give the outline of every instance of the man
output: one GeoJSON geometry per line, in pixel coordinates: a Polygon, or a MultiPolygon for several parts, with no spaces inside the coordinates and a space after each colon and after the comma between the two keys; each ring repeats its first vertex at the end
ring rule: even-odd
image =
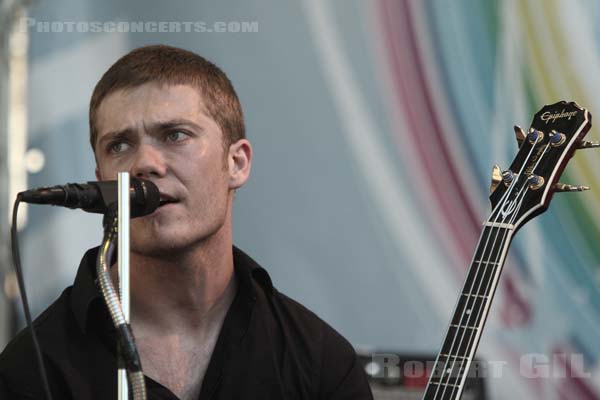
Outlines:
{"type": "MultiPolygon", "coordinates": [[[[245,136],[241,105],[229,80],[219,68],[194,53],[161,45],[139,48],[122,57],[105,73],[94,90],[90,105],[90,138],[97,164],[96,175],[99,180],[116,179],[118,171],[129,171],[132,176],[153,181],[161,191],[161,205],[152,215],[131,220],[131,323],[151,399],[368,399],[372,397],[365,376],[349,343],[311,312],[275,290],[266,271],[242,251],[232,246],[232,208],[235,190],[244,185],[250,173],[253,149],[245,136]]],[[[116,361],[114,332],[94,280],[95,248],[85,254],[73,285],[35,321],[54,399],[116,399],[116,361]]],[[[25,329],[7,347],[0,357],[0,378],[9,391],[8,398],[44,399],[29,332],[25,329]]],[[[116,267],[110,271],[116,285],[116,267]]]]}

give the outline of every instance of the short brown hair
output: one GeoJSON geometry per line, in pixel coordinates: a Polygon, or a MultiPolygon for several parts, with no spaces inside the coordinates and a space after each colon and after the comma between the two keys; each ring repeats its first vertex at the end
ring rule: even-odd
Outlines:
{"type": "Polygon", "coordinates": [[[91,98],[89,111],[90,141],[94,153],[98,133],[96,125],[96,116],[101,103],[107,95],[118,90],[137,87],[150,82],[172,85],[185,84],[198,88],[204,101],[205,111],[219,126],[223,133],[223,148],[228,149],[229,145],[245,137],[245,130],[242,109],[236,93],[230,81],[224,72],[214,64],[193,52],[165,45],[152,45],[135,49],[122,57],[107,70],[95,87],[91,98]]]}

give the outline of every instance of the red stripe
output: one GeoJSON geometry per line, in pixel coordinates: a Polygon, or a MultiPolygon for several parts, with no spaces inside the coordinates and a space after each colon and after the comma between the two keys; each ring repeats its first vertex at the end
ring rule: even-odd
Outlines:
{"type": "MultiPolygon", "coordinates": [[[[420,162],[415,168],[422,168],[427,181],[422,183],[428,187],[433,196],[433,202],[441,211],[441,220],[432,220],[436,226],[446,231],[446,235],[458,251],[463,261],[463,265],[450,265],[459,273],[463,273],[468,266],[481,228],[474,209],[470,207],[466,191],[459,177],[459,172],[444,139],[443,128],[435,109],[423,69],[423,58],[419,52],[409,1],[383,1],[378,11],[382,24],[390,68],[392,72],[391,83],[399,103],[410,127],[409,132],[399,132],[395,137],[398,146],[411,146],[420,162]]],[[[531,310],[516,290],[505,290],[517,288],[510,273],[505,278],[506,284],[499,287],[505,292],[503,307],[513,313],[517,310],[522,317],[519,321],[509,321],[516,326],[530,320],[531,310]]],[[[422,192],[415,195],[422,196],[422,192]]]]}
{"type": "Polygon", "coordinates": [[[480,228],[480,224],[475,215],[475,211],[470,208],[464,189],[452,160],[449,150],[445,144],[440,123],[431,100],[425,77],[422,71],[423,62],[419,52],[410,15],[410,9],[407,1],[384,2],[383,18],[389,52],[392,56],[390,60],[394,74],[394,85],[397,93],[403,104],[410,126],[410,132],[402,133],[396,138],[401,146],[408,136],[413,142],[427,177],[427,183],[435,197],[435,202],[442,212],[444,220],[440,225],[449,230],[449,234],[455,242],[464,261],[463,270],[471,258],[480,228]],[[401,8],[394,10],[394,5],[401,8]],[[402,55],[396,50],[402,50],[402,55]]]}

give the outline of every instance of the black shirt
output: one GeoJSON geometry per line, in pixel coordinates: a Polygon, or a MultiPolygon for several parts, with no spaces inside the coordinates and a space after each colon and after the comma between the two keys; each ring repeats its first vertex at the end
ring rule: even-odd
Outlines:
{"type": "MultiPolygon", "coordinates": [[[[295,301],[278,292],[273,286],[267,272],[246,254],[233,247],[235,273],[239,283],[238,292],[226,316],[202,384],[199,399],[372,399],[366,376],[351,345],[338,333],[314,314],[295,301]]],[[[83,257],[73,286],[67,288],[55,302],[38,317],[34,323],[40,344],[54,400],[117,399],[116,349],[114,332],[109,315],[95,282],[95,264],[98,248],[88,251],[83,257]]],[[[45,399],[29,329],[24,329],[10,342],[0,356],[0,399],[45,399]]],[[[148,398],[154,400],[177,400],[176,396],[168,389],[146,376],[148,398]]]]}
{"type": "MultiPolygon", "coordinates": [[[[280,293],[274,288],[267,272],[246,254],[234,247],[233,252],[235,273],[238,280],[238,292],[226,316],[202,384],[199,399],[372,399],[366,376],[351,345],[336,331],[300,304],[280,293]]],[[[54,400],[117,399],[117,386],[115,336],[108,312],[95,281],[95,265],[98,248],[89,250],[82,259],[74,284],[66,289],[57,300],[33,322],[39,339],[54,400]]],[[[24,329],[8,345],[0,356],[0,399],[45,399],[29,329],[24,329]]],[[[168,389],[150,378],[146,377],[148,398],[154,400],[177,400],[176,396],[168,389]]]]}

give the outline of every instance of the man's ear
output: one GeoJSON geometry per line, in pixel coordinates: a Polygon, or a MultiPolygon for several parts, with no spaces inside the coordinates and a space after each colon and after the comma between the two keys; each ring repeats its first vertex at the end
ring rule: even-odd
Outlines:
{"type": "Polygon", "coordinates": [[[229,181],[229,189],[237,189],[243,185],[247,180],[250,174],[253,151],[250,142],[246,139],[241,139],[231,145],[230,145],[228,157],[229,181]]]}

